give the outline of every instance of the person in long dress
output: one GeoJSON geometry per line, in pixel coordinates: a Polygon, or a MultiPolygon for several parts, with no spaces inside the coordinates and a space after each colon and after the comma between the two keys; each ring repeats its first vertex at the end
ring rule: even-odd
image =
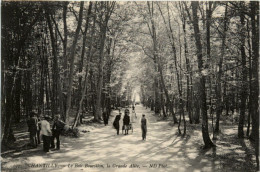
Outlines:
{"type": "Polygon", "coordinates": [[[119,122],[121,118],[121,113],[119,113],[115,118],[115,119],[113,123],[113,125],[117,131],[117,135],[119,135],[119,130],[120,126],[119,122]]]}
{"type": "Polygon", "coordinates": [[[128,135],[129,126],[130,122],[129,111],[127,108],[125,111],[125,114],[123,120],[123,124],[125,132],[125,135],[128,135]]]}

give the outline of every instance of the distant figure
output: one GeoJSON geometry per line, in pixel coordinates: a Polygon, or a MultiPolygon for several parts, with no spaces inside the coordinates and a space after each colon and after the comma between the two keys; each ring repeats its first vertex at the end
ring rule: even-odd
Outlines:
{"type": "Polygon", "coordinates": [[[103,118],[103,119],[105,126],[108,125],[108,121],[109,117],[108,112],[106,108],[104,108],[104,110],[102,114],[103,118]]]}
{"type": "Polygon", "coordinates": [[[32,147],[36,148],[38,144],[37,139],[38,122],[38,119],[36,117],[36,113],[32,112],[30,114],[30,118],[27,122],[28,128],[28,132],[30,132],[30,143],[32,147]]]}
{"type": "Polygon", "coordinates": [[[133,103],[132,108],[133,113],[135,110],[135,105],[133,103]]]}
{"type": "Polygon", "coordinates": [[[123,120],[123,124],[125,132],[125,135],[128,135],[128,131],[130,122],[129,111],[127,108],[125,111],[125,114],[123,120]]]}
{"type": "Polygon", "coordinates": [[[117,135],[119,135],[119,130],[120,126],[119,122],[121,118],[121,113],[118,113],[120,114],[116,116],[115,119],[113,123],[113,125],[117,131],[117,135]]]}
{"type": "Polygon", "coordinates": [[[141,123],[142,135],[142,139],[145,140],[146,140],[147,126],[147,121],[144,114],[142,116],[141,123]]]}
{"type": "Polygon", "coordinates": [[[53,128],[52,126],[53,135],[52,137],[53,141],[53,145],[54,147],[54,143],[55,137],[57,142],[56,145],[56,150],[60,150],[60,138],[59,138],[61,133],[63,129],[66,124],[62,121],[60,119],[60,115],[56,115],[54,121],[53,128]]]}
{"type": "Polygon", "coordinates": [[[50,128],[50,124],[48,120],[50,120],[50,117],[49,116],[45,116],[44,118],[45,119],[41,121],[41,132],[43,140],[43,151],[45,152],[49,152],[50,145],[52,133],[50,128]]]}

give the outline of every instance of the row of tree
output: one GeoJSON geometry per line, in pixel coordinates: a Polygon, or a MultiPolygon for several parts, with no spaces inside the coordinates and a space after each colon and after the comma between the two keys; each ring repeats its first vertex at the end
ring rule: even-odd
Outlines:
{"type": "Polygon", "coordinates": [[[209,116],[212,122],[213,136],[220,131],[220,121],[224,114],[238,119],[238,138],[245,138],[244,126],[247,126],[246,136],[253,141],[255,141],[257,163],[258,162],[259,124],[259,100],[258,102],[259,90],[258,76],[259,68],[259,30],[259,2],[194,2],[152,2],[142,3],[137,2],[131,5],[138,12],[132,25],[132,39],[129,41],[142,51],[145,57],[142,62],[143,67],[140,76],[142,103],[149,107],[157,113],[161,113],[166,117],[168,113],[173,116],[173,121],[178,124],[178,128],[179,134],[186,135],[186,120],[187,116],[190,124],[195,123],[202,123],[202,132],[205,148],[215,147],[210,137],[209,130],[209,116]],[[183,121],[183,129],[180,128],[183,121]]]}
{"type": "Polygon", "coordinates": [[[242,1],[238,2],[133,2],[85,2],[2,2],[2,9],[2,80],[1,95],[3,143],[7,143],[14,123],[19,121],[33,110],[40,114],[61,114],[66,122],[70,124],[70,117],[74,117],[73,127],[77,126],[80,114],[87,112],[92,113],[95,121],[101,120],[102,107],[111,112],[111,106],[117,106],[132,99],[133,92],[139,89],[142,103],[154,110],[156,114],[162,113],[165,118],[169,113],[178,125],[179,134],[186,134],[186,118],[192,124],[202,122],[202,132],[205,148],[209,148],[215,146],[211,140],[208,129],[210,116],[215,133],[220,132],[220,121],[224,112],[228,115],[230,111],[235,118],[238,113],[238,137],[243,138],[245,121],[247,121],[247,136],[256,143],[256,155],[258,163],[259,125],[259,104],[258,100],[259,90],[258,76],[259,66],[259,1],[246,2],[242,1]]]}
{"type": "MultiPolygon", "coordinates": [[[[3,143],[8,143],[8,139],[12,131],[12,125],[19,122],[32,111],[36,111],[40,115],[53,115],[58,113],[62,114],[64,120],[69,124],[71,115],[74,117],[73,128],[78,124],[80,114],[87,112],[93,113],[95,122],[101,120],[102,109],[106,108],[111,112],[111,105],[118,105],[121,101],[126,99],[126,91],[123,87],[123,82],[124,72],[127,67],[126,52],[130,50],[122,41],[124,29],[122,29],[129,19],[126,8],[126,6],[120,6],[114,2],[85,2],[6,2],[2,3],[2,72],[2,120],[3,132],[2,139],[3,143]]],[[[128,92],[131,88],[129,85],[128,92]]]]}

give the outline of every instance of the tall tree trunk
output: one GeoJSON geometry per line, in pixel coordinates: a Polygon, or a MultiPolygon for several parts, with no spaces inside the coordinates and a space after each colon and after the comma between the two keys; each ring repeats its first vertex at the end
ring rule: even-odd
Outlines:
{"type": "MultiPolygon", "coordinates": [[[[53,104],[57,104],[54,102],[56,102],[55,98],[57,95],[58,93],[58,97],[60,97],[61,89],[59,74],[58,60],[58,56],[57,52],[56,43],[55,44],[56,40],[54,34],[52,25],[50,16],[48,6],[46,9],[45,17],[46,15],[47,22],[49,29],[51,40],[52,51],[53,57],[53,87],[52,94],[53,92],[52,101],[55,101],[51,103],[53,104]]],[[[52,113],[54,114],[58,112],[57,106],[53,106],[52,113]]],[[[43,55],[43,62],[45,58],[43,55]]],[[[46,67],[48,67],[47,65],[46,67]]],[[[45,70],[44,68],[43,70],[45,70]]]]}
{"type": "Polygon", "coordinates": [[[155,76],[154,81],[154,98],[153,102],[154,110],[155,114],[160,114],[160,109],[161,105],[160,102],[161,104],[160,99],[159,82],[157,76],[155,76]]]}
{"type": "MultiPolygon", "coordinates": [[[[245,22],[245,17],[241,10],[240,17],[241,26],[240,31],[240,39],[241,43],[240,47],[242,68],[242,87],[240,91],[240,96],[241,100],[240,111],[239,121],[238,128],[238,136],[239,138],[243,138],[244,137],[244,133],[243,128],[244,128],[245,112],[246,108],[247,90],[247,71],[246,62],[245,45],[245,26],[244,28],[245,22]]],[[[239,2],[242,3],[244,2],[239,2]]]]}
{"type": "Polygon", "coordinates": [[[211,140],[209,136],[208,127],[208,121],[207,110],[205,86],[205,76],[202,75],[203,66],[202,53],[202,48],[200,35],[198,19],[197,12],[198,7],[199,3],[198,1],[192,1],[191,3],[192,7],[193,19],[193,25],[195,37],[195,40],[197,52],[198,66],[200,78],[200,94],[201,100],[202,118],[202,133],[204,144],[204,148],[210,148],[214,146],[215,146],[211,140]]]}
{"type": "MultiPolygon", "coordinates": [[[[169,106],[172,115],[173,117],[174,123],[178,123],[178,121],[175,115],[173,108],[173,104],[171,102],[170,97],[168,93],[168,90],[166,88],[162,72],[162,67],[161,62],[160,60],[158,65],[161,79],[163,88],[164,90],[167,101],[170,107],[169,106]]],[[[169,32],[169,30],[168,30],[166,21],[164,16],[158,3],[156,4],[158,5],[161,15],[163,18],[164,23],[167,30],[167,33],[173,49],[175,48],[173,43],[171,42],[173,41],[171,36],[170,33],[171,30],[171,34],[172,34],[170,19],[170,17],[169,20],[169,24],[170,30],[169,32]]],[[[169,7],[168,3],[167,2],[168,16],[169,17],[169,7]]],[[[176,53],[176,51],[173,52],[176,53]]]]}
{"type": "Polygon", "coordinates": [[[16,85],[14,99],[14,108],[15,122],[18,123],[20,122],[21,112],[20,106],[21,100],[21,75],[19,71],[18,77],[15,84],[16,85]]]}
{"type": "MultiPolygon", "coordinates": [[[[211,41],[210,43],[211,36],[210,38],[211,32],[211,24],[212,6],[213,2],[211,1],[207,2],[206,3],[206,47],[207,61],[205,67],[209,72],[213,71],[211,63],[211,41]]],[[[206,76],[206,81],[208,81],[209,95],[208,97],[209,101],[209,112],[212,119],[212,126],[213,132],[214,130],[214,112],[212,100],[212,80],[211,75],[207,75],[209,76],[206,76]]],[[[213,140],[214,138],[214,132],[213,133],[213,140]]]]}
{"type": "Polygon", "coordinates": [[[103,22],[103,17],[101,13],[100,16],[100,42],[99,61],[99,65],[98,69],[99,73],[98,78],[97,92],[96,105],[96,110],[94,118],[96,121],[100,119],[101,119],[101,106],[102,94],[103,76],[104,55],[104,47],[106,39],[107,25],[110,17],[112,13],[114,8],[115,2],[100,2],[101,4],[101,9],[103,8],[107,9],[105,11],[105,17],[103,22]]]}
{"type": "Polygon", "coordinates": [[[12,88],[12,84],[13,78],[10,74],[6,74],[6,78],[5,79],[6,83],[5,90],[6,97],[5,110],[6,115],[4,127],[4,132],[2,142],[3,145],[8,145],[8,140],[10,133],[11,127],[11,123],[13,116],[13,97],[11,93],[12,88]]]}
{"type": "MultiPolygon", "coordinates": [[[[87,11],[87,16],[86,20],[85,29],[83,33],[82,47],[80,60],[79,65],[79,73],[81,73],[83,69],[84,64],[84,60],[86,48],[85,49],[86,43],[87,34],[89,22],[92,7],[92,3],[90,0],[89,4],[88,13],[87,11]]],[[[84,88],[84,84],[82,84],[82,77],[83,76],[79,76],[79,78],[78,83],[79,81],[78,96],[76,97],[80,97],[82,92],[82,85],[83,85],[84,88]]],[[[80,98],[78,98],[76,99],[80,101],[80,98]]]]}
{"type": "MultiPolygon", "coordinates": [[[[74,121],[73,128],[76,127],[79,120],[79,118],[82,108],[83,101],[85,97],[86,93],[87,87],[88,74],[89,70],[90,56],[92,48],[92,37],[91,39],[89,52],[89,56],[87,56],[87,63],[85,71],[84,81],[83,85],[83,89],[82,90],[80,85],[79,89],[81,92],[81,97],[79,103],[79,107],[78,105],[76,116],[74,121]]],[[[91,13],[92,6],[92,2],[90,2],[88,10],[86,23],[85,28],[84,34],[83,37],[83,45],[82,47],[81,62],[83,66],[83,61],[85,53],[86,35],[88,29],[89,21],[91,13]]],[[[81,85],[81,77],[79,80],[79,84],[81,85]]],[[[93,37],[93,34],[90,36],[93,37]]],[[[82,70],[81,68],[80,70],[82,70]]]]}
{"type": "Polygon", "coordinates": [[[59,97],[59,102],[60,112],[62,115],[64,122],[66,119],[65,120],[66,112],[66,102],[67,96],[63,93],[62,92],[66,91],[66,90],[68,87],[68,65],[67,48],[67,39],[68,35],[67,26],[67,10],[69,2],[63,2],[63,11],[62,15],[63,19],[63,30],[64,34],[62,44],[63,42],[63,63],[62,67],[64,72],[63,75],[63,81],[64,82],[60,83],[59,97]]]}
{"type": "Polygon", "coordinates": [[[185,14],[183,14],[182,25],[182,27],[184,35],[184,53],[186,65],[187,74],[186,75],[186,79],[187,83],[186,87],[187,91],[187,95],[186,100],[187,98],[186,104],[186,108],[188,112],[189,120],[190,124],[194,123],[193,122],[191,107],[192,99],[191,100],[192,96],[190,95],[192,95],[190,87],[191,87],[190,85],[191,71],[190,62],[188,56],[187,40],[186,37],[186,19],[185,14]]]}
{"type": "Polygon", "coordinates": [[[252,131],[250,135],[250,139],[255,141],[255,150],[257,165],[257,170],[259,170],[259,119],[259,98],[258,100],[259,94],[259,73],[258,75],[259,69],[259,14],[259,3],[260,2],[256,1],[255,2],[251,1],[250,4],[250,9],[252,32],[252,62],[253,60],[252,69],[252,105],[252,131]]]}
{"type": "MultiPolygon", "coordinates": [[[[181,121],[181,115],[183,116],[184,124],[184,136],[186,133],[186,123],[184,113],[184,104],[182,94],[182,90],[181,79],[180,75],[182,75],[178,72],[177,61],[177,56],[176,47],[174,41],[174,37],[173,30],[172,30],[170,17],[169,10],[169,6],[167,2],[168,19],[169,28],[170,32],[168,30],[169,35],[170,36],[168,36],[170,40],[173,53],[174,63],[175,68],[177,77],[177,83],[179,98],[180,115],[180,119],[178,127],[179,128],[181,121]]],[[[180,57],[181,59],[181,55],[180,53],[180,57]]],[[[179,132],[181,135],[180,131],[179,129],[179,132]]],[[[181,54],[181,51],[180,52],[181,54]]]]}
{"type": "Polygon", "coordinates": [[[160,92],[161,98],[161,108],[163,113],[163,117],[166,118],[167,114],[166,116],[165,105],[165,103],[163,93],[163,85],[161,80],[160,86],[160,90],[161,94],[160,92]]]}
{"type": "Polygon", "coordinates": [[[69,123],[69,115],[71,104],[72,90],[73,78],[74,66],[75,52],[78,39],[80,30],[81,28],[83,15],[83,11],[84,1],[80,2],[80,9],[78,22],[77,27],[75,33],[74,39],[72,45],[70,55],[70,66],[69,81],[67,92],[66,110],[65,119],[65,121],[68,125],[69,123]]]}
{"type": "Polygon", "coordinates": [[[248,39],[249,53],[249,63],[248,61],[249,65],[249,95],[248,110],[248,118],[247,123],[248,121],[247,130],[247,137],[249,137],[250,129],[251,122],[252,108],[252,104],[251,106],[252,102],[252,59],[251,61],[252,57],[251,48],[250,37],[249,22],[248,20],[247,25],[247,30],[248,36],[247,34],[248,39]]]}
{"type": "Polygon", "coordinates": [[[222,68],[223,60],[225,52],[226,33],[227,29],[227,5],[226,3],[225,10],[225,15],[224,20],[223,31],[224,32],[220,33],[222,38],[221,53],[218,64],[217,82],[216,89],[216,98],[217,96],[216,105],[216,120],[215,131],[213,132],[219,132],[219,124],[220,116],[222,113],[223,108],[222,95],[221,76],[222,78],[222,68]]]}
{"type": "MultiPolygon", "coordinates": [[[[95,121],[101,120],[101,108],[102,92],[103,78],[103,74],[104,56],[104,48],[106,37],[106,23],[102,23],[102,15],[100,15],[100,45],[99,58],[98,75],[97,95],[96,102],[96,110],[94,118],[95,121]]],[[[101,2],[102,5],[105,2],[101,2]]]]}

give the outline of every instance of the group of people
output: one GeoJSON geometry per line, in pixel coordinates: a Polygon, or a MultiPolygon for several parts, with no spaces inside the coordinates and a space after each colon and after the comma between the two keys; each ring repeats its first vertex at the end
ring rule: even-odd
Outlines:
{"type": "Polygon", "coordinates": [[[28,131],[30,134],[30,143],[32,147],[36,148],[41,142],[42,139],[43,143],[43,151],[45,152],[49,152],[50,148],[53,149],[55,148],[55,144],[54,143],[56,138],[56,149],[54,150],[59,150],[60,148],[60,135],[65,125],[65,123],[60,119],[60,115],[55,115],[53,122],[49,116],[44,116],[41,120],[39,116],[37,117],[36,113],[32,112],[31,111],[30,116],[30,117],[27,122],[28,127],[28,131]],[[51,124],[49,123],[53,123],[52,126],[52,130],[51,128],[51,124]]]}
{"type": "MultiPolygon", "coordinates": [[[[130,122],[129,110],[127,109],[125,109],[125,114],[123,119],[123,123],[122,130],[126,131],[125,132],[125,135],[128,135],[128,133],[130,122]]],[[[117,131],[117,135],[119,135],[120,125],[119,123],[121,118],[122,113],[119,113],[115,118],[114,123],[113,121],[113,125],[117,131]]]]}
{"type": "MultiPolygon", "coordinates": [[[[124,114],[122,130],[125,130],[124,135],[128,135],[128,129],[129,131],[130,127],[132,127],[130,123],[129,109],[125,109],[125,114],[124,114]]],[[[146,140],[147,126],[147,119],[146,119],[144,114],[142,114],[141,122],[142,138],[144,140],[146,140]]],[[[117,114],[116,116],[113,123],[114,128],[117,130],[117,135],[119,135],[120,126],[120,122],[119,124],[121,117],[122,113],[119,112],[118,116],[117,114]]],[[[132,108],[134,113],[137,114],[134,112],[134,108],[132,108]]]]}
{"type": "MultiPolygon", "coordinates": [[[[43,143],[43,151],[48,153],[50,149],[59,150],[60,148],[60,135],[66,124],[60,119],[60,115],[55,115],[53,122],[49,116],[44,116],[42,120],[36,113],[32,112],[31,111],[30,116],[30,117],[27,122],[28,127],[28,131],[30,134],[30,143],[32,147],[36,148],[41,142],[42,139],[43,143]],[[55,147],[55,138],[56,140],[56,149],[54,149],[55,147]],[[52,123],[52,128],[51,126],[52,123]]],[[[129,115],[130,113],[128,109],[125,109],[125,114],[124,114],[122,130],[124,131],[124,135],[128,135],[128,131],[132,126],[130,122],[130,117],[129,115]]],[[[147,125],[147,119],[146,119],[144,114],[143,113],[141,121],[142,139],[146,141],[147,125]]],[[[120,126],[120,122],[122,113],[119,112],[118,116],[117,114],[113,123],[114,128],[117,130],[117,135],[119,135],[120,126]]],[[[108,123],[108,118],[105,110],[103,114],[104,121],[106,126],[108,123]]],[[[134,111],[134,107],[132,107],[133,113],[137,114],[134,111]]]]}

